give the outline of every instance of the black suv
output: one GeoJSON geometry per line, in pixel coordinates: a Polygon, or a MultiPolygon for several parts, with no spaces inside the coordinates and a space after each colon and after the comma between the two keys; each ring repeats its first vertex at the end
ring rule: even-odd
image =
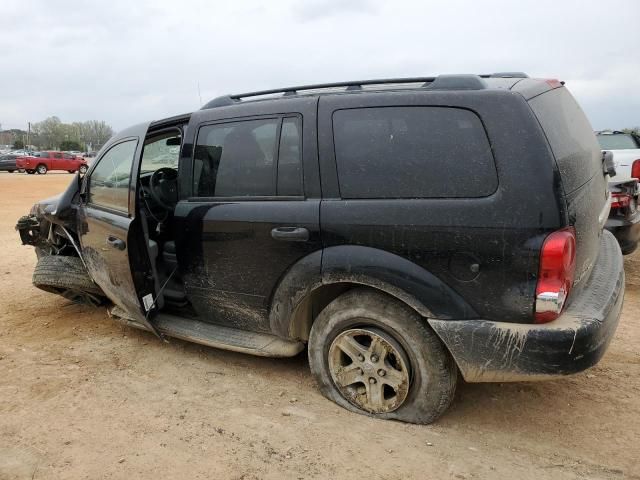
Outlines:
{"type": "Polygon", "coordinates": [[[548,378],[582,371],[599,361],[616,329],[623,301],[624,275],[620,250],[613,236],[603,229],[609,210],[607,179],[613,168],[604,160],[589,122],[562,82],[511,73],[363,81],[286,88],[217,98],[194,113],[134,126],[113,137],[99,153],[90,170],[59,197],[38,203],[17,225],[24,243],[35,245],[39,259],[33,278],[35,286],[84,302],[110,302],[112,313],[128,324],[163,335],[262,356],[295,356],[307,345],[310,366],[323,394],[347,409],[379,417],[421,423],[431,422],[445,411],[453,397],[459,371],[468,382],[513,381],[548,378]]]}

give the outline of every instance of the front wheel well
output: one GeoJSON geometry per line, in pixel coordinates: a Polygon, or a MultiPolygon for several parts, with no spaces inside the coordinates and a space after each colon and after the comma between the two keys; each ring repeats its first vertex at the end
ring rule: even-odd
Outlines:
{"type": "Polygon", "coordinates": [[[314,321],[322,311],[332,302],[340,296],[351,290],[356,289],[368,290],[401,302],[414,310],[419,314],[424,316],[426,308],[417,308],[415,301],[408,301],[400,295],[396,295],[380,288],[365,284],[353,282],[336,282],[338,283],[324,284],[315,289],[300,302],[292,314],[289,326],[289,337],[296,338],[304,341],[308,341],[310,332],[314,321]]]}

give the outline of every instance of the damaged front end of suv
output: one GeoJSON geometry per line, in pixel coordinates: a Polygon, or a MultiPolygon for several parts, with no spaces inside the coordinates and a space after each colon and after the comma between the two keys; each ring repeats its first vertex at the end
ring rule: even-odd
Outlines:
{"type": "Polygon", "coordinates": [[[90,278],[80,250],[76,224],[76,213],[82,179],[79,173],[63,193],[40,201],[33,206],[29,214],[19,218],[16,227],[23,245],[32,245],[39,260],[33,274],[33,285],[47,292],[58,294],[75,302],[96,305],[103,303],[105,295],[97,284],[90,278]]]}

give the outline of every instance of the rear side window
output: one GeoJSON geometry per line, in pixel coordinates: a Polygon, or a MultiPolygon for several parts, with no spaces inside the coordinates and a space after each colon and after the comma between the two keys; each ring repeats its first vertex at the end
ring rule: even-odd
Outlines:
{"type": "Polygon", "coordinates": [[[463,198],[488,196],[497,189],[498,179],[491,148],[484,129],[478,116],[467,110],[442,107],[378,107],[335,111],[333,116],[334,142],[340,189],[342,198],[463,198]]]}
{"type": "Polygon", "coordinates": [[[602,172],[601,150],[589,121],[573,97],[566,88],[557,88],[529,100],[530,105],[539,121],[546,135],[556,160],[566,194],[570,193],[588,182],[596,172],[602,172]]]}
{"type": "Polygon", "coordinates": [[[201,197],[245,197],[268,196],[293,196],[302,195],[301,136],[301,123],[298,117],[287,117],[240,121],[203,126],[199,131],[194,152],[194,187],[195,195],[201,197]]]}
{"type": "Polygon", "coordinates": [[[224,197],[237,196],[268,196],[275,195],[275,175],[274,160],[277,144],[277,129],[280,119],[264,119],[203,126],[199,131],[194,154],[194,180],[198,196],[209,197],[220,196],[224,197]]]}

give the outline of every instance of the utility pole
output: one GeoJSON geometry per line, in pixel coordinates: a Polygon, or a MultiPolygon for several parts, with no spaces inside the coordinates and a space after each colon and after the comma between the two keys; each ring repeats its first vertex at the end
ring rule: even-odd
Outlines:
{"type": "Polygon", "coordinates": [[[32,123],[28,122],[27,143],[26,141],[25,149],[29,150],[30,140],[31,124],[32,123]]]}

